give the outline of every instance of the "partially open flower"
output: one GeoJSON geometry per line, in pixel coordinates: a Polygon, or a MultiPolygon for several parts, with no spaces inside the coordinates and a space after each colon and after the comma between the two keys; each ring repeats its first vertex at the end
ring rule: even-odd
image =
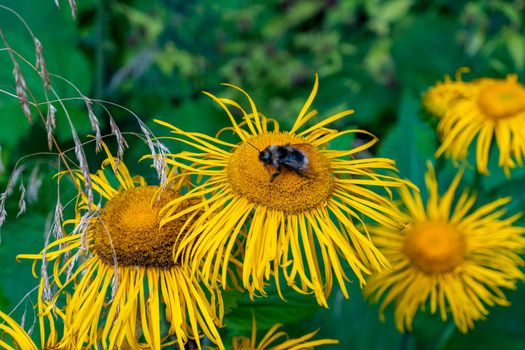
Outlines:
{"type": "Polygon", "coordinates": [[[448,76],[445,77],[443,82],[438,82],[425,93],[423,97],[423,104],[427,111],[428,111],[440,119],[457,100],[463,97],[464,86],[463,86],[464,82],[460,80],[461,74],[466,70],[459,70],[456,76],[457,80],[455,81],[448,76]]]}
{"type": "Polygon", "coordinates": [[[438,116],[440,120],[437,128],[442,142],[436,153],[437,158],[443,154],[457,161],[466,159],[471,144],[476,142],[476,167],[480,173],[487,174],[490,149],[494,145],[493,138],[499,151],[499,166],[503,168],[506,174],[510,175],[510,170],[518,166],[523,168],[523,160],[525,156],[525,94],[525,87],[517,81],[517,75],[510,75],[503,79],[483,78],[468,82],[447,80],[438,84],[428,92],[424,99],[425,107],[438,116]]]}
{"type": "Polygon", "coordinates": [[[395,303],[395,325],[401,331],[410,330],[417,311],[429,305],[431,314],[438,312],[444,321],[450,313],[460,331],[465,332],[474,326],[474,321],[484,319],[488,313],[487,306],[510,305],[503,292],[503,288],[516,289],[516,281],[525,278],[519,267],[524,264],[519,255],[525,248],[524,227],[513,226],[520,214],[504,218],[506,211],[503,207],[509,202],[511,198],[502,198],[473,210],[476,197],[465,190],[453,206],[455,193],[462,175],[458,173],[447,191],[440,197],[433,168],[429,165],[426,181],[430,196],[425,206],[419,193],[413,193],[406,189],[401,190],[403,209],[411,217],[410,222],[403,230],[393,230],[383,227],[369,227],[373,241],[393,265],[390,270],[372,275],[364,291],[375,302],[382,298],[380,310],[382,319],[384,310],[390,303],[395,303]]]}
{"type": "MultiPolygon", "coordinates": [[[[178,250],[177,240],[186,233],[185,227],[198,217],[199,211],[183,215],[160,227],[160,209],[168,202],[180,196],[180,184],[161,184],[157,186],[148,186],[142,177],[132,177],[122,160],[118,163],[109,153],[101,171],[91,175],[92,186],[104,199],[100,210],[95,206],[88,208],[88,199],[81,195],[76,208],[77,214],[75,218],[65,222],[65,227],[74,226],[70,234],[49,244],[42,253],[37,255],[23,254],[19,258],[55,260],[54,272],[54,282],[60,289],[53,299],[58,303],[61,292],[68,292],[70,286],[74,284],[74,290],[67,300],[64,310],[64,339],[62,343],[76,344],[77,348],[89,348],[102,345],[105,349],[138,348],[158,349],[176,342],[182,350],[189,339],[194,339],[200,348],[200,337],[204,335],[223,349],[222,343],[216,327],[222,323],[223,307],[220,292],[210,286],[202,287],[183,262],[173,260],[173,249],[178,250]],[[115,188],[103,170],[107,164],[111,166],[119,186],[115,188]],[[87,226],[87,236],[82,232],[87,226]],[[165,329],[161,326],[163,322],[167,322],[165,329]],[[67,275],[65,282],[60,279],[67,275]],[[69,277],[68,270],[73,271],[69,277]]],[[[85,181],[81,172],[74,172],[80,182],[85,181]]],[[[180,207],[194,205],[197,200],[193,199],[180,207]]]]}
{"type": "Polygon", "coordinates": [[[239,88],[231,86],[247,95],[252,111],[247,113],[236,101],[209,95],[226,111],[232,123],[231,131],[240,139],[240,143],[232,143],[203,134],[184,131],[166,122],[158,121],[172,130],[175,139],[198,149],[170,155],[168,161],[203,179],[195,188],[183,197],[174,200],[165,207],[164,225],[180,217],[180,203],[194,197],[208,196],[206,203],[194,205],[193,210],[207,209],[195,222],[190,233],[182,239],[186,261],[191,262],[194,271],[200,270],[207,281],[214,281],[219,278],[226,284],[229,257],[236,246],[241,246],[243,258],[242,283],[252,295],[257,291],[264,294],[265,282],[273,275],[280,289],[279,274],[283,274],[287,284],[302,293],[313,291],[319,304],[327,306],[326,298],[333,286],[334,276],[347,298],[348,294],[344,284],[347,278],[342,264],[348,263],[362,285],[365,281],[364,274],[384,268],[388,263],[366,234],[356,227],[369,219],[393,229],[402,227],[403,218],[394,210],[390,197],[380,194],[381,189],[388,193],[391,187],[405,186],[404,181],[380,171],[396,171],[394,160],[382,158],[354,158],[355,155],[376,143],[376,138],[357,147],[340,150],[330,148],[330,142],[344,135],[353,134],[372,136],[363,130],[336,131],[325,126],[351,114],[352,110],[342,111],[309,127],[304,127],[317,113],[309,109],[317,92],[318,82],[316,77],[314,88],[290,131],[282,131],[276,121],[262,116],[249,96],[239,88]],[[244,115],[241,124],[236,121],[229,107],[238,109],[244,115]]]}

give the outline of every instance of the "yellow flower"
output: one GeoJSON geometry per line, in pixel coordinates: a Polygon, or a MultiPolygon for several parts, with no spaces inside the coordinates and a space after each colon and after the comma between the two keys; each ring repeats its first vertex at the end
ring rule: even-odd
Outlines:
{"type": "MultiPolygon", "coordinates": [[[[101,208],[97,213],[95,204],[89,208],[86,196],[79,196],[75,218],[64,222],[65,227],[72,225],[73,231],[64,237],[49,244],[40,255],[22,254],[19,258],[54,261],[54,282],[60,289],[53,299],[58,305],[62,290],[67,297],[64,313],[64,342],[72,344],[79,349],[101,346],[105,349],[138,348],[157,349],[175,343],[182,349],[189,338],[194,338],[201,349],[199,338],[203,335],[223,349],[222,343],[216,327],[222,323],[223,309],[220,291],[208,286],[204,289],[182,262],[173,260],[173,250],[185,228],[200,212],[183,215],[160,228],[159,210],[165,203],[179,196],[180,184],[153,186],[148,186],[142,177],[132,177],[122,161],[117,162],[106,149],[108,156],[101,170],[91,176],[91,184],[104,200],[101,208]],[[110,164],[119,186],[114,187],[104,173],[104,167],[110,164]],[[70,285],[74,285],[74,292],[69,296],[70,285]],[[166,330],[161,328],[161,322],[167,322],[166,330]]],[[[75,175],[80,182],[85,182],[82,172],[76,171],[75,175]]]]}
{"type": "Polygon", "coordinates": [[[339,341],[335,339],[328,339],[310,340],[316,335],[318,331],[311,332],[299,338],[290,339],[288,335],[283,331],[278,329],[282,327],[281,323],[274,325],[264,336],[256,346],[257,336],[257,329],[255,319],[253,317],[252,328],[252,333],[251,338],[243,336],[234,336],[232,339],[232,345],[229,350],[309,350],[321,345],[339,344],[339,341]]]}
{"type": "Polygon", "coordinates": [[[525,232],[525,228],[512,225],[521,215],[504,218],[504,206],[510,202],[510,198],[501,198],[472,211],[476,198],[465,189],[457,201],[453,199],[463,173],[457,174],[445,194],[439,195],[434,171],[430,163],[425,178],[429,193],[425,209],[421,195],[401,188],[401,195],[404,209],[411,219],[404,230],[393,230],[382,227],[370,228],[372,239],[393,265],[391,270],[371,276],[364,293],[376,302],[383,297],[380,309],[382,319],[384,309],[391,303],[395,303],[395,324],[400,331],[411,330],[412,321],[418,309],[424,309],[429,302],[431,314],[438,312],[445,321],[449,312],[460,331],[464,332],[473,327],[474,321],[484,319],[488,313],[487,306],[509,305],[502,288],[515,289],[516,281],[525,278],[519,267],[524,264],[519,255],[525,246],[525,240],[521,235],[525,232]]]}
{"type": "Polygon", "coordinates": [[[523,168],[523,160],[525,153],[525,87],[518,82],[516,75],[510,75],[505,79],[482,78],[471,82],[453,81],[449,80],[439,84],[428,92],[424,98],[424,104],[429,110],[439,116],[440,120],[437,128],[442,142],[436,153],[436,158],[444,154],[454,160],[464,160],[467,156],[469,147],[477,136],[476,147],[476,165],[479,173],[488,174],[487,168],[490,150],[494,138],[499,151],[499,166],[503,168],[508,177],[510,170],[518,166],[523,168]]]}
{"type": "Polygon", "coordinates": [[[244,285],[253,297],[256,290],[264,294],[265,281],[274,276],[280,294],[279,274],[281,270],[287,283],[301,293],[314,292],[319,304],[327,306],[326,297],[332,289],[334,275],[344,295],[349,297],[343,281],[347,280],[341,259],[349,265],[361,283],[365,282],[363,275],[382,268],[389,263],[372,243],[367,235],[357,229],[356,223],[362,223],[366,217],[392,229],[401,227],[402,219],[396,211],[390,199],[377,193],[374,189],[404,186],[404,182],[393,176],[377,173],[376,170],[396,170],[393,160],[382,158],[361,159],[353,156],[377,143],[376,138],[358,147],[342,150],[328,149],[329,142],[348,134],[370,134],[361,130],[338,131],[324,127],[351,114],[352,110],[342,111],[309,127],[303,126],[316,115],[316,110],[308,111],[318,90],[317,76],[313,89],[290,131],[282,131],[276,121],[262,116],[247,93],[237,87],[229,85],[245,94],[251,106],[251,112],[246,112],[237,102],[208,94],[227,112],[232,124],[231,130],[240,139],[240,143],[233,143],[203,134],[184,131],[163,121],[156,121],[170,128],[175,135],[174,139],[198,149],[170,155],[168,161],[203,179],[195,188],[183,197],[172,201],[166,208],[164,224],[179,217],[179,203],[189,198],[207,196],[208,200],[193,207],[198,211],[206,205],[206,210],[195,222],[190,234],[186,235],[181,242],[194,271],[201,270],[206,280],[214,281],[218,278],[226,285],[228,260],[240,245],[243,258],[242,279],[244,285]],[[289,163],[278,167],[272,166],[271,161],[277,159],[279,152],[288,158],[289,163]],[[243,114],[243,121],[239,124],[228,107],[234,107],[243,114]]]}
{"type": "Polygon", "coordinates": [[[443,82],[439,82],[425,93],[423,97],[423,105],[428,111],[438,117],[442,117],[458,99],[462,98],[463,85],[466,84],[461,79],[461,74],[470,70],[464,68],[458,70],[456,73],[456,81],[454,81],[448,76],[445,77],[443,82]]]}

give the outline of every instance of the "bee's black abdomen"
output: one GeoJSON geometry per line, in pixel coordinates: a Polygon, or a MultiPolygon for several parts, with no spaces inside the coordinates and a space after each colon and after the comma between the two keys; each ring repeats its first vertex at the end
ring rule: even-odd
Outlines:
{"type": "Polygon", "coordinates": [[[300,164],[304,163],[305,159],[305,155],[300,151],[292,148],[289,152],[289,156],[288,156],[290,160],[299,164],[300,164]]]}
{"type": "Polygon", "coordinates": [[[273,181],[281,172],[283,168],[294,172],[302,176],[306,176],[309,172],[308,167],[309,161],[305,152],[297,148],[291,146],[288,144],[283,146],[275,145],[271,145],[269,146],[259,153],[259,160],[268,165],[271,165],[277,169],[275,173],[272,174],[271,181],[273,181]]]}

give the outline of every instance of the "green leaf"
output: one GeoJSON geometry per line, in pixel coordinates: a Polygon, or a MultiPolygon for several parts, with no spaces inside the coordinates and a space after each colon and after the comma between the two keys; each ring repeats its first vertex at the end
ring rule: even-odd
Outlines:
{"type": "Polygon", "coordinates": [[[455,40],[457,36],[458,22],[449,17],[443,17],[429,11],[414,18],[409,17],[399,28],[392,37],[393,44],[392,49],[393,58],[397,64],[396,69],[400,85],[415,91],[421,91],[437,80],[442,78],[444,74],[453,72],[461,66],[466,64],[464,55],[460,46],[455,40]]]}
{"type": "Polygon", "coordinates": [[[433,160],[436,147],[436,141],[435,132],[430,126],[419,119],[419,112],[420,104],[419,100],[405,90],[402,98],[398,113],[398,121],[395,125],[383,140],[381,146],[379,154],[382,156],[394,159],[400,172],[400,176],[409,179],[420,187],[424,186],[424,175],[426,168],[426,160],[433,160]]]}
{"type": "Polygon", "coordinates": [[[421,311],[417,313],[413,323],[413,329],[412,333],[415,341],[422,349],[425,344],[436,344],[436,350],[443,350],[442,346],[446,345],[450,340],[451,336],[456,332],[455,323],[451,320],[447,321],[443,321],[438,313],[432,315],[427,308],[426,311],[421,310],[421,311]]]}
{"type": "Polygon", "coordinates": [[[176,67],[183,76],[190,76],[195,75],[203,69],[205,65],[205,58],[193,55],[189,52],[176,47],[172,42],[168,42],[163,49],[157,52],[155,56],[155,63],[165,75],[172,75],[174,70],[176,67]]]}
{"type": "Polygon", "coordinates": [[[493,144],[490,149],[488,167],[489,175],[481,175],[481,185],[484,190],[488,192],[494,191],[502,186],[507,185],[511,181],[516,181],[525,180],[525,168],[520,168],[520,167],[510,170],[510,177],[506,176],[503,169],[498,165],[499,151],[495,140],[493,140],[493,144]]]}
{"type": "Polygon", "coordinates": [[[496,9],[497,9],[503,13],[511,22],[512,26],[518,27],[522,25],[523,19],[522,14],[518,8],[511,2],[497,1],[490,4],[496,9]]]}
{"type": "Polygon", "coordinates": [[[384,85],[386,85],[393,80],[394,74],[394,64],[390,52],[392,43],[391,43],[390,39],[382,39],[376,41],[368,52],[364,60],[364,63],[371,76],[378,82],[384,85]]]}
{"type": "Polygon", "coordinates": [[[16,255],[23,253],[38,253],[42,248],[44,241],[45,216],[33,211],[30,215],[26,215],[16,219],[15,217],[16,213],[10,213],[7,222],[2,228],[2,242],[0,246],[0,266],[2,266],[2,273],[0,276],[0,286],[9,286],[9,288],[3,288],[3,293],[8,301],[8,307],[1,311],[10,310],[21,301],[28,292],[33,291],[32,297],[36,298],[36,289],[34,289],[38,284],[38,280],[33,277],[31,271],[32,262],[26,260],[19,262],[16,261],[16,255]]]}
{"type": "Polygon", "coordinates": [[[277,323],[287,324],[297,322],[310,316],[319,310],[320,306],[316,302],[314,295],[302,295],[283,285],[283,293],[286,300],[282,300],[277,294],[275,289],[268,290],[268,297],[256,297],[254,301],[250,301],[247,294],[243,294],[241,298],[237,298],[235,307],[230,313],[225,316],[225,323],[230,334],[247,334],[251,332],[252,315],[255,315],[258,329],[263,330],[268,329],[277,323]]]}
{"type": "Polygon", "coordinates": [[[381,35],[386,35],[389,31],[391,25],[406,16],[413,2],[412,0],[396,0],[384,1],[370,0],[365,2],[365,8],[370,17],[369,26],[377,33],[381,35]]]}
{"type": "MultiPolygon", "coordinates": [[[[190,101],[186,101],[170,110],[162,113],[156,117],[172,124],[186,131],[199,132],[214,136],[218,131],[226,125],[231,125],[227,113],[215,102],[209,97],[201,94],[197,99],[190,101]]],[[[168,129],[162,128],[162,134],[167,134],[168,129]]],[[[238,116],[236,117],[240,120],[238,116]]]]}
{"type": "Polygon", "coordinates": [[[488,333],[483,335],[478,333],[475,336],[472,332],[466,335],[459,335],[448,344],[447,350],[455,350],[470,349],[483,350],[504,349],[521,350],[525,350],[525,338],[517,335],[505,334],[506,333],[495,334],[489,331],[488,333]]]}
{"type": "Polygon", "coordinates": [[[507,36],[506,45],[507,43],[507,48],[515,66],[516,70],[523,70],[525,63],[525,40],[521,34],[515,31],[510,31],[507,36]]]}
{"type": "Polygon", "coordinates": [[[68,121],[68,115],[71,120],[72,124],[78,135],[81,139],[81,141],[85,141],[88,134],[95,134],[92,130],[87,110],[82,109],[79,103],[74,104],[66,104],[67,113],[61,108],[55,105],[57,107],[56,118],[56,126],[55,133],[59,141],[62,142],[73,139],[71,125],[68,121]]]}
{"type": "Polygon", "coordinates": [[[407,14],[409,10],[413,3],[413,0],[390,0],[385,3],[382,7],[380,12],[380,16],[386,21],[391,22],[398,20],[407,14]]]}
{"type": "MultiPolygon", "coordinates": [[[[13,147],[17,145],[19,140],[25,135],[31,127],[31,125],[25,116],[17,99],[13,99],[5,100],[3,97],[0,101],[0,123],[10,126],[8,127],[0,127],[0,145],[7,147],[13,147]]],[[[32,108],[33,113],[36,111],[32,108]]]]}
{"type": "Polygon", "coordinates": [[[136,8],[125,5],[121,3],[114,2],[110,3],[114,11],[126,17],[132,26],[140,27],[144,34],[144,43],[149,45],[154,44],[165,26],[165,24],[160,15],[160,13],[155,14],[147,13],[136,8]]]}
{"type": "Polygon", "coordinates": [[[320,328],[319,332],[316,337],[317,339],[326,338],[334,338],[339,340],[340,344],[333,349],[372,350],[398,350],[402,341],[402,336],[394,327],[393,322],[393,318],[390,312],[386,313],[386,322],[381,322],[378,315],[377,306],[371,307],[363,297],[360,289],[358,283],[354,283],[349,286],[350,300],[345,300],[341,293],[334,291],[330,300],[328,309],[321,309],[316,316],[310,319],[306,323],[305,328],[309,330],[320,328]]]}
{"type": "Polygon", "coordinates": [[[513,179],[515,178],[508,179],[497,187],[490,193],[494,196],[502,197],[511,196],[512,200],[509,204],[506,205],[506,210],[507,208],[509,214],[513,214],[522,211],[525,206],[525,191],[522,190],[525,188],[525,176],[519,178],[513,179]]]}
{"type": "Polygon", "coordinates": [[[287,13],[287,18],[290,23],[295,24],[299,24],[307,20],[312,17],[322,8],[321,2],[309,0],[311,1],[304,1],[298,2],[294,4],[292,9],[287,13]]]}

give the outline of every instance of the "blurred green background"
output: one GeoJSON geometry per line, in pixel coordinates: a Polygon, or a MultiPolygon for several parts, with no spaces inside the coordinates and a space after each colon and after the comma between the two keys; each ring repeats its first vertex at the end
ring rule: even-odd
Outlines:
{"type": "MultiPolygon", "coordinates": [[[[41,42],[48,71],[64,78],[50,76],[54,92],[47,95],[49,100],[63,99],[64,110],[58,102],[52,103],[57,109],[56,135],[62,151],[74,147],[73,138],[66,116],[66,109],[82,141],[88,141],[87,134],[93,134],[85,104],[78,94],[123,105],[93,104],[103,135],[111,134],[110,116],[115,120],[130,146],[125,155],[130,167],[147,149],[135,134],[141,131],[130,109],[157,135],[165,135],[167,131],[152,122],[153,118],[163,119],[184,129],[214,134],[229,123],[227,116],[201,90],[242,100],[241,96],[219,84],[225,82],[236,84],[248,91],[264,114],[290,126],[309,93],[316,73],[320,76],[320,89],[314,105],[323,117],[348,108],[357,110],[349,124],[336,124],[337,128],[356,127],[368,130],[380,137],[380,144],[371,152],[396,159],[402,175],[422,187],[426,159],[432,159],[437,143],[433,120],[421,109],[420,96],[429,86],[461,67],[471,67],[466,79],[484,76],[499,77],[515,72],[522,79],[525,67],[525,1],[412,1],[408,0],[314,1],[226,1],[219,5],[216,1],[140,0],[112,1],[78,0],[75,20],[67,1],[61,1],[59,9],[52,0],[27,1],[3,0],[0,9],[0,25],[9,46],[20,54],[18,60],[30,90],[37,102],[47,101],[40,78],[22,59],[35,63],[35,45],[24,24],[9,8],[17,11],[41,42]]],[[[328,310],[318,308],[313,297],[301,297],[289,292],[286,303],[274,295],[251,303],[243,296],[227,292],[226,336],[248,334],[254,309],[261,331],[276,322],[284,323],[289,334],[299,335],[321,327],[318,337],[334,337],[340,339],[339,349],[525,349],[525,287],[521,283],[517,291],[508,293],[513,305],[508,308],[493,308],[487,320],[478,322],[475,330],[463,336],[451,325],[425,313],[417,316],[412,335],[400,335],[394,328],[391,313],[384,324],[378,321],[377,308],[363,300],[358,285],[352,283],[350,301],[335,291],[328,310]]],[[[45,126],[33,107],[33,124],[28,123],[17,99],[8,95],[16,90],[12,62],[4,43],[0,43],[0,144],[1,148],[0,191],[4,191],[17,161],[30,154],[21,164],[25,167],[21,180],[27,188],[34,179],[43,181],[37,197],[28,205],[27,212],[17,217],[20,181],[6,203],[7,221],[2,228],[0,250],[0,309],[11,310],[23,299],[14,315],[19,315],[35,299],[37,281],[30,275],[30,264],[15,262],[16,253],[40,251],[47,225],[57,199],[56,183],[49,178],[57,169],[57,154],[41,154],[48,151],[45,126]]],[[[472,170],[466,170],[465,183],[475,187],[480,195],[480,204],[504,195],[514,195],[509,212],[523,210],[525,203],[525,171],[518,169],[509,181],[495,165],[491,164],[491,176],[481,178],[472,170]]],[[[444,187],[455,173],[451,163],[440,158],[436,163],[444,187]]],[[[100,163],[101,156],[95,154],[93,142],[84,147],[93,172],[100,163]]],[[[62,191],[63,205],[72,197],[62,191]]],[[[105,139],[115,151],[114,137],[105,139]]],[[[44,116],[48,106],[42,105],[44,116]]]]}

